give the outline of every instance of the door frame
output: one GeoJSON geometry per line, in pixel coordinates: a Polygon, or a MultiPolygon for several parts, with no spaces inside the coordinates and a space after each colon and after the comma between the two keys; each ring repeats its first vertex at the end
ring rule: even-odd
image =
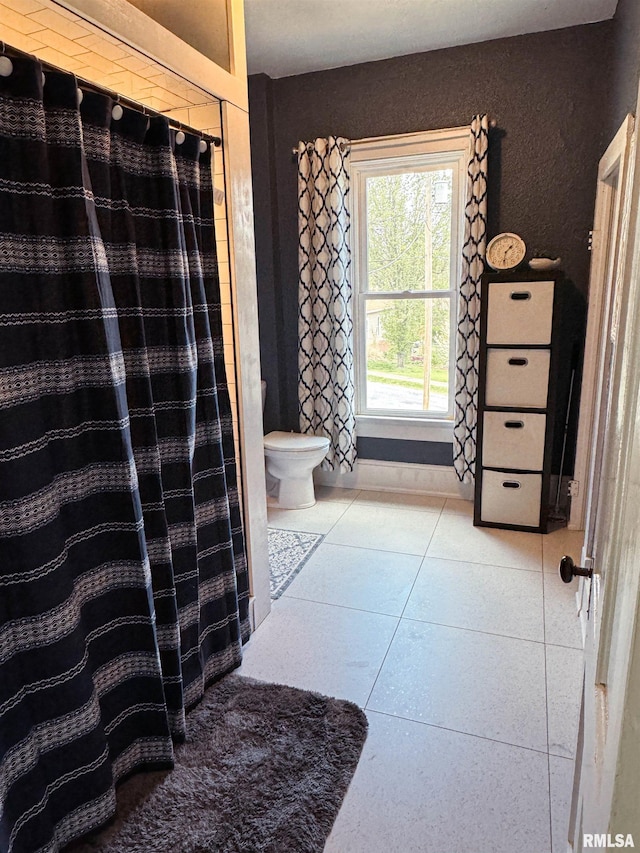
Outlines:
{"type": "MultiPolygon", "coordinates": [[[[585,830],[612,833],[634,831],[636,844],[640,835],[636,794],[640,786],[640,767],[636,720],[640,712],[640,563],[636,557],[640,535],[638,477],[640,440],[637,425],[640,418],[640,383],[635,366],[640,358],[640,195],[640,152],[635,135],[630,140],[627,171],[621,194],[622,204],[619,232],[619,263],[613,283],[616,287],[611,313],[613,335],[618,334],[618,323],[623,344],[617,348],[617,356],[611,370],[616,399],[621,398],[610,428],[616,434],[611,457],[605,460],[605,476],[613,477],[616,484],[609,509],[612,528],[611,540],[596,560],[609,562],[599,632],[593,645],[597,656],[584,692],[598,690],[601,683],[611,684],[616,699],[614,704],[596,700],[590,704],[598,719],[607,720],[605,741],[601,739],[582,709],[570,831],[570,849],[577,853],[583,850],[583,804],[586,794],[585,830]],[[610,654],[609,642],[615,628],[615,653],[610,654]],[[630,472],[627,461],[636,467],[630,472]],[[630,512],[634,524],[628,524],[630,512]]],[[[599,576],[594,573],[593,583],[598,584],[599,576]]]]}
{"type": "Polygon", "coordinates": [[[578,482],[578,494],[572,498],[568,525],[570,529],[583,530],[587,523],[592,495],[592,472],[596,447],[594,433],[597,429],[602,390],[603,366],[601,362],[601,343],[604,326],[616,291],[620,292],[624,277],[632,197],[633,172],[631,158],[634,136],[634,117],[627,115],[599,163],[593,229],[591,233],[591,267],[589,285],[587,322],[575,462],[573,479],[578,482]],[[620,262],[613,280],[606,277],[613,233],[617,240],[617,254],[620,262]],[[619,188],[618,203],[613,209],[611,203],[612,193],[611,178],[617,171],[619,188]],[[613,219],[615,230],[610,230],[613,219]]]}

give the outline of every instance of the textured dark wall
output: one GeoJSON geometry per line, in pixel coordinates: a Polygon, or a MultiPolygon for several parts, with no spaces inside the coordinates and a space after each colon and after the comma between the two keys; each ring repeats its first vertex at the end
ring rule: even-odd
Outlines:
{"type": "MultiPolygon", "coordinates": [[[[279,315],[276,327],[260,318],[265,350],[278,349],[280,378],[280,429],[297,429],[297,242],[296,167],[290,151],[297,141],[332,134],[358,138],[466,125],[475,113],[487,112],[499,125],[491,134],[489,166],[489,237],[504,229],[520,233],[530,248],[539,247],[562,255],[564,269],[582,290],[587,289],[588,267],[587,237],[592,221],[598,161],[608,138],[601,119],[608,94],[612,21],[540,34],[534,34],[291,77],[272,81],[273,137],[278,215],[276,237],[279,242],[279,315]]],[[[258,255],[259,291],[271,288],[269,259],[258,255]]],[[[256,216],[256,233],[272,228],[256,216]]]]}
{"type": "Polygon", "coordinates": [[[613,22],[612,34],[613,46],[612,52],[613,64],[609,106],[608,139],[612,138],[627,113],[635,114],[640,74],[640,2],[636,0],[618,0],[618,4],[613,22]]]}
{"type": "Polygon", "coordinates": [[[265,433],[277,428],[280,422],[280,385],[281,369],[277,330],[282,325],[281,310],[277,208],[277,197],[275,181],[275,162],[273,154],[273,129],[272,82],[267,75],[255,75],[250,79],[249,95],[251,151],[255,229],[255,241],[258,275],[258,307],[260,331],[260,350],[262,378],[266,380],[268,390],[264,414],[265,433]]]}

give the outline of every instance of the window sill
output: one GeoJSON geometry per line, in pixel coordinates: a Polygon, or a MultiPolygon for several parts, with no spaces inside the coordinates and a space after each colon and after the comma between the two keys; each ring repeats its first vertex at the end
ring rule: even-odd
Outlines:
{"type": "Polygon", "coordinates": [[[365,415],[356,415],[356,422],[357,435],[362,437],[435,442],[453,442],[453,421],[441,419],[431,419],[392,417],[365,415]]]}

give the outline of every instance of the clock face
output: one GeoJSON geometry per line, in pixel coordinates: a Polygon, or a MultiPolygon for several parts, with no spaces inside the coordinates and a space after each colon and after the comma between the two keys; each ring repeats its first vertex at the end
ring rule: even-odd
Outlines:
{"type": "Polygon", "coordinates": [[[487,263],[495,270],[509,270],[514,268],[523,261],[526,253],[526,247],[523,240],[516,234],[505,232],[494,237],[487,246],[486,255],[487,263]]]}

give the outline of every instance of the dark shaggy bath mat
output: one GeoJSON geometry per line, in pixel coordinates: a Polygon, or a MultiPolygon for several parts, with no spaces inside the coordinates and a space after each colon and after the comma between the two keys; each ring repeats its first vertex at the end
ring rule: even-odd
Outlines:
{"type": "Polygon", "coordinates": [[[118,789],[118,814],[114,823],[103,832],[72,846],[73,853],[237,853],[314,853],[322,851],[356,767],[366,737],[367,723],[364,713],[354,704],[301,690],[231,675],[209,689],[202,703],[188,717],[188,741],[176,748],[176,765],[173,771],[137,775],[118,789]]]}

